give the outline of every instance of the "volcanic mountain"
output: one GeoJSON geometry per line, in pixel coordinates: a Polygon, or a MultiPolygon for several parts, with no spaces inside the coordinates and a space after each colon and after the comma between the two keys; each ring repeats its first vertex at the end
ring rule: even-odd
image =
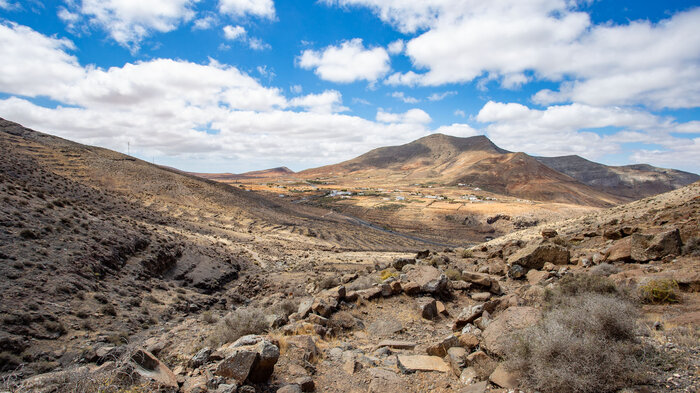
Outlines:
{"type": "Polygon", "coordinates": [[[359,178],[371,180],[411,183],[428,183],[433,182],[446,185],[464,184],[500,194],[542,201],[570,203],[593,206],[606,206],[673,189],[693,182],[698,176],[678,171],[660,169],[649,166],[610,167],[585,160],[589,164],[578,170],[573,160],[536,158],[520,152],[516,153],[499,148],[485,136],[463,138],[438,134],[433,134],[404,145],[378,148],[356,158],[341,163],[303,171],[296,174],[305,178],[338,177],[359,178]],[[644,190],[639,195],[627,189],[636,189],[644,190]],[[589,173],[586,169],[594,166],[596,170],[589,173]]]}

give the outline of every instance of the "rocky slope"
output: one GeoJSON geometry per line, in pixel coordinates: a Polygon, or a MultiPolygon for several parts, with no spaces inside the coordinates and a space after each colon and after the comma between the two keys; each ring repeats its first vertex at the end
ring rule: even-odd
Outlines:
{"type": "Polygon", "coordinates": [[[608,166],[587,160],[579,156],[547,157],[535,157],[538,161],[555,170],[570,176],[581,182],[598,190],[614,195],[631,199],[637,199],[670,191],[700,180],[700,175],[672,169],[659,168],[644,164],[620,166],[608,166]]]}

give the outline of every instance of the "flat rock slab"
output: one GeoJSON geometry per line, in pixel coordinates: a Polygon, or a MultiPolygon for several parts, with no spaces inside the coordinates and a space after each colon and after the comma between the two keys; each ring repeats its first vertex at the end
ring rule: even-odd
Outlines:
{"type": "Polygon", "coordinates": [[[433,371],[444,372],[446,373],[450,371],[450,366],[439,357],[435,356],[419,355],[399,355],[398,360],[399,364],[408,371],[433,371]]]}
{"type": "Polygon", "coordinates": [[[397,349],[412,349],[416,347],[417,343],[409,341],[391,340],[384,340],[379,343],[378,343],[377,347],[387,347],[397,349]]]}
{"type": "Polygon", "coordinates": [[[368,330],[371,334],[378,336],[391,336],[404,330],[403,325],[399,322],[395,320],[378,320],[369,325],[368,330]]]}

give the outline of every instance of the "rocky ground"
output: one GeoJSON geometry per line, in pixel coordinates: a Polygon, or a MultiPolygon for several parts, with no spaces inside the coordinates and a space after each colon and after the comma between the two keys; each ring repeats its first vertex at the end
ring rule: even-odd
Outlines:
{"type": "Polygon", "coordinates": [[[0,329],[1,391],[81,392],[104,391],[258,392],[382,392],[386,391],[435,392],[537,391],[532,384],[541,383],[539,391],[697,392],[700,387],[700,184],[573,219],[537,226],[468,248],[435,247],[348,223],[308,207],[269,199],[176,173],[64,141],[49,140],[5,122],[0,149],[9,153],[1,164],[0,255],[2,325],[0,329]],[[519,363],[517,337],[528,332],[536,340],[557,336],[548,320],[572,298],[598,308],[579,307],[569,321],[599,323],[584,331],[618,329],[615,339],[582,348],[591,357],[612,356],[598,363],[621,366],[628,379],[610,377],[610,384],[596,390],[561,389],[561,382],[582,374],[589,365],[579,364],[561,375],[556,363],[578,364],[555,356],[572,348],[553,351],[554,365],[534,352],[528,364],[519,363]],[[601,304],[624,311],[608,320],[601,304]],[[631,357],[614,360],[617,344],[631,357]]]}

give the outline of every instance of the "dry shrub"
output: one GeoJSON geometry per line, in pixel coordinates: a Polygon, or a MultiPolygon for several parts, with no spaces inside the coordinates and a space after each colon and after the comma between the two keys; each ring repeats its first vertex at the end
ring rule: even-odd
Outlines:
{"type": "Polygon", "coordinates": [[[602,263],[595,266],[590,270],[590,274],[598,276],[609,276],[620,272],[620,268],[608,263],[602,263]]]}
{"type": "Polygon", "coordinates": [[[462,278],[462,274],[459,270],[452,268],[450,268],[444,271],[447,278],[453,281],[461,280],[462,278]]]}
{"type": "Polygon", "coordinates": [[[640,299],[645,303],[655,304],[676,303],[680,301],[679,286],[676,281],[668,279],[658,279],[656,280],[651,280],[645,284],[640,286],[639,289],[640,299]]]}
{"type": "Polygon", "coordinates": [[[521,383],[524,387],[542,392],[603,393],[616,391],[624,387],[643,382],[648,365],[644,362],[646,348],[635,339],[638,311],[634,304],[618,290],[596,277],[573,277],[564,282],[562,286],[550,294],[549,305],[539,323],[533,327],[520,331],[513,336],[512,351],[507,358],[507,366],[521,375],[521,383]]]}
{"type": "Polygon", "coordinates": [[[287,298],[273,305],[270,309],[269,313],[282,316],[287,317],[298,310],[300,301],[299,299],[291,298],[287,298]]]}
{"type": "Polygon", "coordinates": [[[603,294],[617,297],[625,299],[629,299],[629,294],[615,285],[613,281],[606,277],[595,275],[579,274],[568,275],[559,280],[558,285],[553,289],[547,289],[545,293],[545,299],[549,307],[553,306],[570,297],[585,294],[603,294]]]}
{"type": "Polygon", "coordinates": [[[469,258],[473,257],[473,253],[471,249],[465,249],[463,250],[462,250],[460,255],[461,255],[462,258],[469,258]]]}
{"type": "Polygon", "coordinates": [[[255,308],[240,308],[231,312],[218,322],[208,339],[212,346],[219,346],[226,343],[232,342],[245,335],[252,334],[259,334],[264,332],[268,327],[265,319],[265,315],[262,310],[255,308]]]}
{"type": "Polygon", "coordinates": [[[202,321],[208,324],[212,324],[218,321],[218,318],[214,315],[213,315],[212,311],[208,310],[201,314],[201,317],[202,321]]]}

